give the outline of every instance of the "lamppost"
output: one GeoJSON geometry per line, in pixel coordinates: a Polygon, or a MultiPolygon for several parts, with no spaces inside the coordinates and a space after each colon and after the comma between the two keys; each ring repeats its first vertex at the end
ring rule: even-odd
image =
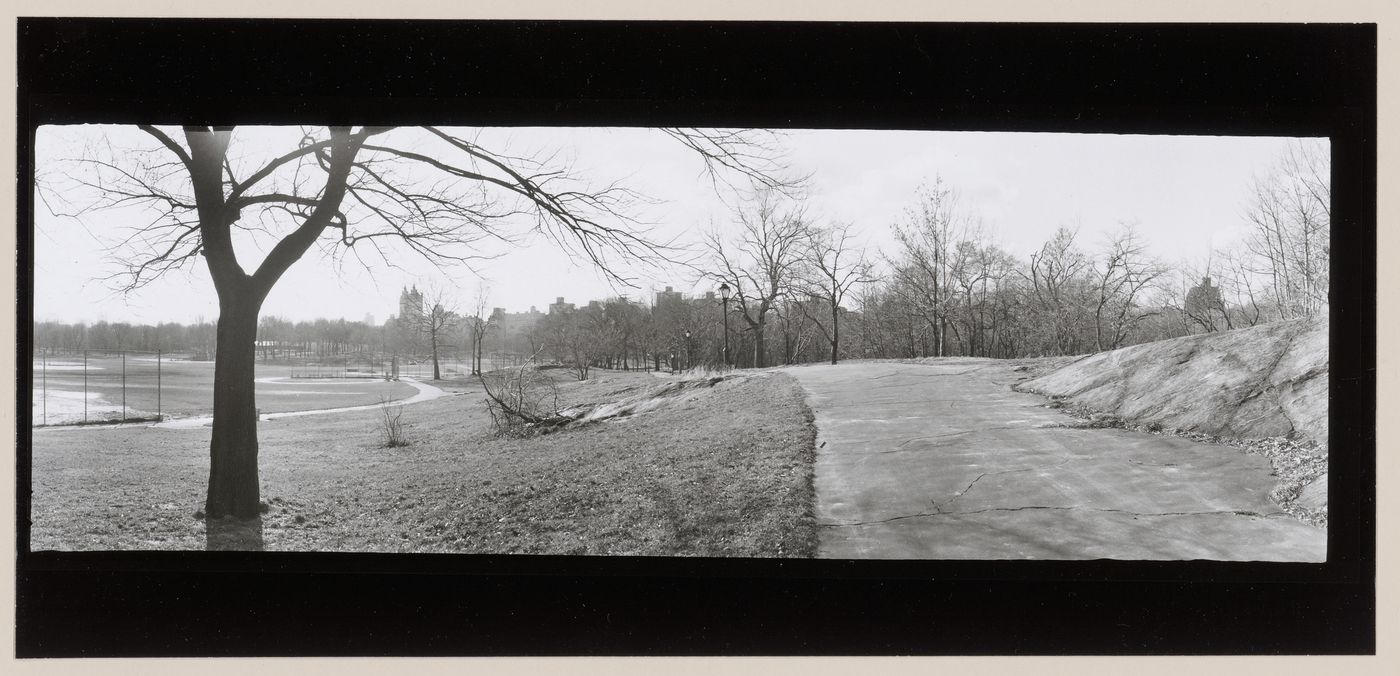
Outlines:
{"type": "Polygon", "coordinates": [[[729,343],[728,316],[727,305],[730,295],[730,288],[726,283],[722,282],[719,288],[722,300],[723,314],[724,341],[723,354],[723,361],[726,366],[730,365],[730,360],[728,351],[729,343]]]}
{"type": "Polygon", "coordinates": [[[691,333],[688,329],[684,331],[685,345],[685,368],[688,369],[692,367],[691,346],[691,333]]]}

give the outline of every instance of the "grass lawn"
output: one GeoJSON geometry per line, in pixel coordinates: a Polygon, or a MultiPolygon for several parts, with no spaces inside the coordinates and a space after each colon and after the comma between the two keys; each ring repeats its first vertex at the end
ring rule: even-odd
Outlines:
{"type": "MultiPolygon", "coordinates": [[[[450,381],[444,387],[460,394],[402,408],[408,447],[384,448],[378,410],[262,422],[259,429],[263,498],[269,507],[262,520],[264,547],[271,550],[811,557],[817,551],[812,482],[814,427],[799,385],[789,376],[771,373],[764,377],[734,378],[639,415],[579,426],[525,440],[492,437],[480,387],[471,381],[450,381]]],[[[127,429],[53,431],[33,434],[32,550],[204,549],[204,521],[198,518],[207,479],[209,430],[127,429]]],[[[589,382],[560,382],[564,404],[612,402],[666,383],[648,374],[595,371],[589,382]]]]}

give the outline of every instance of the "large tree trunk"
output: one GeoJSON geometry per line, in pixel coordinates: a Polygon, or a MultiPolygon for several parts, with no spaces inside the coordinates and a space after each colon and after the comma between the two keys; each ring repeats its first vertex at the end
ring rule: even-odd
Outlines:
{"type": "Polygon", "coordinates": [[[945,315],[939,318],[939,329],[936,337],[937,341],[936,351],[938,357],[943,357],[947,356],[946,349],[946,341],[948,329],[948,323],[945,315]]]}
{"type": "Polygon", "coordinates": [[[260,303],[237,298],[222,305],[217,325],[213,424],[210,451],[211,465],[205,511],[207,520],[230,515],[243,519],[258,517],[260,493],[258,470],[257,414],[254,385],[255,337],[260,303]]]}
{"type": "Polygon", "coordinates": [[[440,373],[438,350],[438,342],[436,332],[436,330],[432,330],[430,337],[433,366],[433,380],[441,380],[440,373]]]}

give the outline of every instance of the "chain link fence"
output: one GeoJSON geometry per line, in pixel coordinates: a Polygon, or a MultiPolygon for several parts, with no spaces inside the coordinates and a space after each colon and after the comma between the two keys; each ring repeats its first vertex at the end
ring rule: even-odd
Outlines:
{"type": "MultiPolygon", "coordinates": [[[[43,347],[32,354],[32,426],[99,424],[158,421],[166,418],[205,413],[211,409],[214,386],[214,362],[196,359],[188,352],[169,353],[128,350],[57,350],[43,347]]],[[[295,379],[394,379],[405,377],[429,381],[434,375],[431,355],[401,354],[361,354],[257,361],[260,376],[295,379]]],[[[471,376],[471,356],[466,350],[440,352],[438,362],[441,377],[447,379],[471,376]]],[[[524,357],[503,354],[483,355],[482,370],[488,372],[523,363],[524,357]]]]}
{"type": "Polygon", "coordinates": [[[163,385],[164,370],[170,362],[170,356],[157,352],[117,350],[60,351],[40,348],[33,356],[32,385],[32,426],[159,421],[164,416],[163,385]]]}

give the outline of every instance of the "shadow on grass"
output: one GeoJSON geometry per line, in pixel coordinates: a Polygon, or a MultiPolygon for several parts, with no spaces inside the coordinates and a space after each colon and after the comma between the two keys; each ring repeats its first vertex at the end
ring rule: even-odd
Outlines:
{"type": "Polygon", "coordinates": [[[147,422],[156,423],[165,421],[165,416],[130,416],[123,418],[112,418],[96,419],[61,423],[32,425],[32,428],[61,427],[88,427],[113,426],[147,422]]]}
{"type": "Polygon", "coordinates": [[[263,535],[263,523],[260,515],[251,519],[241,520],[231,516],[219,519],[206,521],[206,551],[264,551],[263,535]]]}

